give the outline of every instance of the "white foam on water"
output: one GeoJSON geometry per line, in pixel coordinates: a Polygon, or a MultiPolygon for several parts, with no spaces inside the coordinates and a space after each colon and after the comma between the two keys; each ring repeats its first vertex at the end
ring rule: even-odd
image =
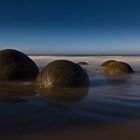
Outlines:
{"type": "Polygon", "coordinates": [[[76,63],[82,61],[89,63],[89,65],[95,66],[96,67],[97,65],[97,68],[104,62],[111,59],[119,61],[123,61],[131,65],[134,69],[139,70],[140,68],[140,56],[29,56],[30,58],[34,60],[39,67],[43,67],[49,63],[50,62],[56,60],[68,60],[72,61],[76,63]]]}

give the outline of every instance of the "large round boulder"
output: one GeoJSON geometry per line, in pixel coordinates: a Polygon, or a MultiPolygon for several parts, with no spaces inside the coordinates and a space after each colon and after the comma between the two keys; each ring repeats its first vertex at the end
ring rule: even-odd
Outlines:
{"type": "Polygon", "coordinates": [[[21,52],[16,50],[10,49],[5,49],[0,51],[0,80],[3,81],[20,80],[32,80],[36,79],[37,75],[38,75],[39,71],[36,65],[28,56],[21,52]]]}
{"type": "Polygon", "coordinates": [[[101,64],[102,67],[105,67],[109,64],[113,62],[118,62],[115,60],[108,60],[101,64]]]}
{"type": "Polygon", "coordinates": [[[39,86],[44,88],[49,87],[77,87],[88,86],[89,84],[89,80],[88,76],[86,72],[81,66],[70,61],[64,60],[57,60],[48,64],[40,73],[37,78],[37,83],[39,86]]]}
{"type": "Polygon", "coordinates": [[[105,67],[105,72],[110,75],[114,75],[123,74],[127,73],[125,74],[129,73],[133,73],[134,72],[130,65],[124,62],[119,61],[117,62],[113,62],[109,64],[105,67]]]}

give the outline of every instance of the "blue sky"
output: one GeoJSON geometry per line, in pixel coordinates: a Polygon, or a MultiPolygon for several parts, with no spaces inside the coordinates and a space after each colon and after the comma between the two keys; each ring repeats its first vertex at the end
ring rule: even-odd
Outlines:
{"type": "Polygon", "coordinates": [[[140,2],[137,0],[11,0],[0,0],[0,48],[13,48],[18,49],[27,53],[37,53],[60,54],[96,54],[123,53],[140,53],[140,2]]]}

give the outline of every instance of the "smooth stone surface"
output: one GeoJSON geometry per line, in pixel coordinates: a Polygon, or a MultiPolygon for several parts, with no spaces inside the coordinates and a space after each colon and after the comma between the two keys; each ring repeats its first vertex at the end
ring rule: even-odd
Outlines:
{"type": "Polygon", "coordinates": [[[40,73],[37,78],[37,84],[41,87],[45,88],[46,87],[79,87],[88,86],[89,84],[89,79],[87,73],[81,66],[70,61],[64,60],[57,60],[48,64],[40,73]]]}
{"type": "Polygon", "coordinates": [[[0,51],[0,81],[4,81],[21,80],[35,80],[39,72],[39,71],[36,65],[28,56],[21,52],[16,50],[10,49],[5,49],[0,51]]]}
{"type": "Polygon", "coordinates": [[[119,61],[117,62],[113,62],[109,64],[105,67],[105,73],[111,75],[117,75],[122,74],[133,73],[134,72],[130,65],[124,62],[119,61]]]}
{"type": "Polygon", "coordinates": [[[108,60],[106,61],[100,65],[104,67],[113,62],[118,62],[115,60],[108,60]]]}

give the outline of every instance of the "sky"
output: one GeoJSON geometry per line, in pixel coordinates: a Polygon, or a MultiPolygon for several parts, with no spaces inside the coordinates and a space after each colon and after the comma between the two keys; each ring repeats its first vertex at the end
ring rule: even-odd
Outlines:
{"type": "Polygon", "coordinates": [[[117,54],[140,54],[140,1],[136,0],[0,0],[0,49],[11,48],[20,50],[26,53],[51,54],[117,54]]]}

